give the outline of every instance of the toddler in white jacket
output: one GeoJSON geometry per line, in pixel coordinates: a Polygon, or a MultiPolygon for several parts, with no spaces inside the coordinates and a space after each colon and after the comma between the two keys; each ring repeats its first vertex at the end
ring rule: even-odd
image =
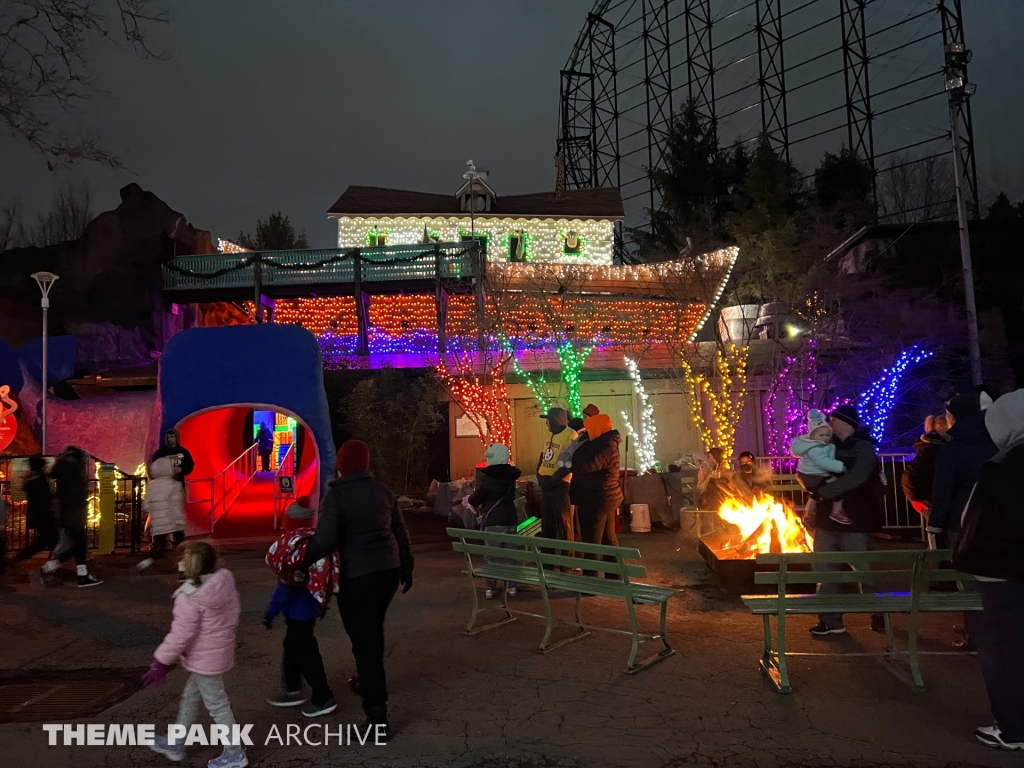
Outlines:
{"type": "Polygon", "coordinates": [[[148,568],[165,553],[169,545],[174,548],[180,545],[185,538],[186,520],[184,506],[184,485],[176,478],[177,470],[168,457],[161,457],[152,462],[150,466],[145,498],[142,503],[142,509],[149,515],[152,539],[150,555],[133,568],[133,576],[139,574],[148,568]]]}
{"type": "MultiPolygon", "coordinates": [[[[845,470],[844,464],[835,458],[835,446],[832,442],[832,431],[825,416],[819,410],[811,409],[808,413],[808,433],[795,437],[791,444],[792,455],[800,459],[797,469],[797,476],[804,488],[814,495],[826,483],[845,470]]],[[[842,501],[837,499],[832,502],[832,509],[829,519],[842,525],[849,525],[853,522],[843,511],[842,501]]],[[[817,502],[815,498],[811,498],[808,502],[806,517],[810,523],[814,524],[817,502]]]]}

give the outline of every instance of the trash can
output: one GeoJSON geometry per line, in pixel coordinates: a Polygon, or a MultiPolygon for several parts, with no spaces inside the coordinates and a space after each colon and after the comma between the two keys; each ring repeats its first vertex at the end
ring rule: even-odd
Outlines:
{"type": "Polygon", "coordinates": [[[651,526],[649,506],[646,504],[630,504],[630,531],[637,533],[651,531],[651,526]]]}

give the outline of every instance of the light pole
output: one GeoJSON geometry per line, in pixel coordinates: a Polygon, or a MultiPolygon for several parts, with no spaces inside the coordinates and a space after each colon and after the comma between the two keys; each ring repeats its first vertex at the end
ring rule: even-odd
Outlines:
{"type": "Polygon", "coordinates": [[[47,452],[47,411],[48,347],[48,323],[49,293],[54,282],[59,279],[58,275],[48,272],[38,272],[31,275],[41,290],[42,324],[42,363],[41,414],[42,421],[41,432],[41,451],[44,456],[47,452]]]}
{"type": "Polygon", "coordinates": [[[953,153],[954,178],[964,285],[970,363],[972,383],[976,386],[983,383],[974,281],[966,205],[962,188],[964,180],[961,165],[961,146],[958,110],[963,107],[977,90],[977,86],[968,82],[966,68],[972,57],[972,52],[961,43],[954,42],[947,45],[945,49],[946,79],[945,86],[948,96],[950,127],[953,153]]]}

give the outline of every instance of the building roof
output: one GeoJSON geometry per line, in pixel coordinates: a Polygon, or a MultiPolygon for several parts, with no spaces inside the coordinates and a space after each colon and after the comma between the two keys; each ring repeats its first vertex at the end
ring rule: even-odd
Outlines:
{"type": "MultiPolygon", "coordinates": [[[[497,196],[492,211],[477,213],[477,217],[498,217],[561,218],[622,219],[624,214],[619,188],[607,188],[566,190],[559,195],[553,192],[497,196]]],[[[454,195],[429,193],[365,186],[349,186],[327,213],[331,216],[463,216],[469,213],[461,210],[458,197],[454,195]]]]}

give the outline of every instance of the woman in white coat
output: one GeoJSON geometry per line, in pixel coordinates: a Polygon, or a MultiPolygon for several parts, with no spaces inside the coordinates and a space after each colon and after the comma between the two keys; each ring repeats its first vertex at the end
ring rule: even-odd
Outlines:
{"type": "Polygon", "coordinates": [[[138,564],[135,568],[136,573],[140,573],[148,568],[167,551],[169,542],[174,549],[184,540],[186,523],[184,508],[184,491],[182,483],[175,478],[177,469],[168,458],[162,457],[153,461],[150,466],[145,498],[141,509],[149,515],[152,540],[150,555],[138,564]]]}

